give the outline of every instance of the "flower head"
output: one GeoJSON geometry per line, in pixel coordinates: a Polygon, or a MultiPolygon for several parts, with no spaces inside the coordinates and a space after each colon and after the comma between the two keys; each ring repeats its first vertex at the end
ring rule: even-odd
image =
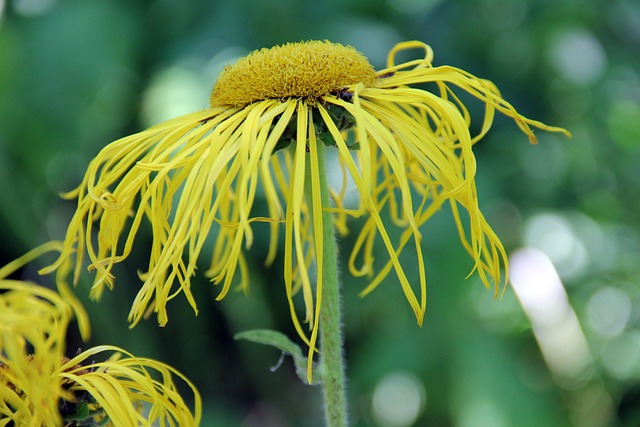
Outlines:
{"type": "Polygon", "coordinates": [[[86,252],[95,275],[92,293],[95,298],[113,284],[112,266],[128,257],[143,219],[150,220],[152,243],[147,271],[141,274],[142,285],[130,311],[130,322],[137,323],[148,308],[157,313],[159,324],[167,323],[166,302],[182,292],[196,311],[190,287],[200,253],[210,243],[212,255],[207,275],[221,287],[218,299],[223,298],[235,282],[246,290],[250,280],[243,250],[252,246],[254,223],[265,222],[270,228],[270,241],[265,263],[273,264],[279,249],[280,230],[284,228],[284,280],[294,325],[313,353],[320,305],[322,242],[319,217],[326,211],[332,212],[337,231],[347,234],[347,216],[366,217],[349,258],[349,271],[355,276],[367,276],[370,282],[361,295],[372,292],[392,270],[420,324],[426,308],[426,278],[419,227],[446,203],[450,203],[462,243],[471,256],[484,285],[498,289],[506,282],[506,255],[502,245],[479,210],[474,178],[477,166],[471,146],[486,134],[497,111],[513,119],[532,142],[536,141],[531,126],[555,132],[568,132],[523,117],[505,100],[493,84],[452,66],[432,66],[432,50],[421,42],[401,42],[390,51],[386,68],[375,72],[365,57],[352,48],[327,42],[317,41],[285,45],[256,51],[223,70],[211,94],[211,108],[171,120],[109,144],[93,159],[81,185],[66,196],[77,200],[77,210],[69,226],[60,262],[76,252],[76,281],[86,252]],[[333,206],[320,205],[316,141],[335,148],[343,172],[353,180],[360,202],[356,209],[345,208],[345,186],[332,192],[333,206]],[[471,117],[451,86],[471,94],[486,106],[478,135],[470,135],[471,117]],[[419,277],[407,277],[399,258],[402,251],[415,254],[419,277]],[[395,61],[397,52],[420,48],[424,57],[397,65],[395,61]],[[304,330],[293,302],[301,294],[311,334],[304,330]],[[258,211],[254,204],[259,191],[266,202],[266,211],[258,211]],[[400,227],[400,238],[394,241],[388,227],[400,227]],[[385,247],[385,257],[377,254],[376,243],[385,247]],[[383,211],[390,213],[391,225],[383,220],[383,211]],[[432,91],[413,86],[431,83],[432,91]]]}
{"type": "Polygon", "coordinates": [[[70,302],[65,296],[33,283],[4,279],[6,272],[12,270],[14,264],[0,268],[0,419],[18,425],[48,426],[103,425],[123,426],[146,425],[156,422],[166,425],[195,426],[199,424],[201,409],[200,396],[190,381],[174,369],[158,361],[136,357],[121,349],[111,346],[98,346],[79,353],[71,358],[65,356],[65,343],[68,326],[73,317],[85,320],[80,331],[85,338],[88,334],[87,314],[76,301],[70,302]],[[194,392],[195,409],[193,413],[179,394],[174,380],[176,376],[185,382],[194,392]],[[111,354],[105,361],[97,362],[93,358],[106,353],[111,354]]]}

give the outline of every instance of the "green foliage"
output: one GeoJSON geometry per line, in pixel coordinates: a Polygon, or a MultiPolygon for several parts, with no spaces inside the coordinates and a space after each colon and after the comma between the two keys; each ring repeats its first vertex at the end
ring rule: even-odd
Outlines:
{"type": "MultiPolygon", "coordinates": [[[[89,160],[108,142],[173,116],[205,108],[216,76],[225,64],[250,50],[288,41],[323,39],[356,46],[380,69],[391,46],[400,40],[421,39],[434,47],[436,65],[452,64],[495,82],[505,97],[527,116],[570,129],[575,137],[569,142],[541,133],[539,146],[530,146],[514,126],[498,119],[495,128],[476,147],[479,197],[484,213],[511,252],[523,246],[541,248],[554,263],[590,349],[590,368],[578,378],[563,378],[549,368],[527,316],[511,288],[496,302],[473,275],[465,281],[471,263],[457,241],[455,226],[444,211],[424,227],[423,242],[428,271],[429,301],[424,327],[417,327],[399,289],[388,282],[362,300],[357,295],[366,283],[348,276],[346,260],[342,260],[347,371],[352,424],[356,426],[408,425],[388,419],[373,405],[385,378],[402,370],[419,380],[425,397],[413,425],[470,427],[483,426],[630,426],[637,422],[640,369],[640,180],[636,179],[640,160],[640,58],[637,54],[640,7],[632,0],[578,2],[574,0],[338,1],[315,2],[271,1],[94,1],[7,1],[0,20],[0,239],[2,265],[48,239],[61,239],[74,206],[57,196],[78,184],[89,160]]],[[[143,269],[150,240],[142,236],[135,242],[133,256],[117,270],[116,288],[99,303],[87,301],[89,272],[84,272],[77,291],[93,318],[95,342],[112,343],[171,364],[193,379],[204,397],[204,426],[271,425],[319,426],[323,415],[316,410],[318,388],[304,387],[290,369],[268,370],[283,351],[298,359],[295,344],[275,334],[239,336],[268,346],[241,345],[232,338],[241,330],[269,328],[295,337],[285,301],[281,261],[264,269],[269,227],[258,223],[248,261],[252,281],[250,295],[233,294],[215,303],[215,288],[203,277],[193,285],[200,312],[196,317],[180,297],[171,302],[168,327],[159,329],[151,319],[129,331],[125,316],[139,285],[136,270],[143,269]]],[[[347,255],[356,232],[338,241],[347,255]]],[[[481,111],[471,109],[473,129],[478,132],[481,111]]],[[[72,340],[70,350],[88,345],[72,340]]],[[[361,227],[360,219],[351,219],[350,226],[361,227]]]]}
{"type": "MultiPolygon", "coordinates": [[[[244,331],[236,334],[233,339],[239,340],[243,340],[275,347],[281,351],[285,355],[291,356],[294,362],[296,373],[303,383],[308,384],[307,371],[307,358],[303,356],[302,351],[298,345],[292,341],[285,335],[277,331],[259,329],[255,330],[244,331]]],[[[314,384],[321,382],[320,373],[314,371],[314,384]]],[[[270,370],[274,371],[280,366],[281,362],[270,370]]]]}

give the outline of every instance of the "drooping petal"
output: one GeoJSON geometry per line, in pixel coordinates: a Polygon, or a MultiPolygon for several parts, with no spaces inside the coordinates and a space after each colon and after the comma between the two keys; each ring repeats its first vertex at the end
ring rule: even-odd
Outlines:
{"type": "MultiPolygon", "coordinates": [[[[67,302],[64,296],[37,284],[5,279],[0,274],[0,418],[18,425],[57,426],[64,425],[67,416],[82,417],[86,421],[108,421],[110,425],[148,425],[199,426],[202,411],[200,396],[194,385],[183,375],[169,366],[151,359],[137,358],[124,350],[111,346],[94,347],[81,353],[72,359],[65,359],[65,341],[70,320],[77,308],[67,302]],[[181,379],[192,391],[191,403],[186,402],[178,392],[175,379],[181,379]],[[104,362],[86,361],[103,352],[115,353],[104,362]],[[88,404],[88,413],[67,412],[67,408],[72,408],[77,404],[88,404]]],[[[2,275],[10,269],[2,268],[2,275]]]]}
{"type": "Polygon", "coordinates": [[[0,417],[14,420],[17,425],[32,425],[57,426],[62,422],[58,409],[58,401],[65,391],[54,375],[55,370],[64,356],[66,331],[71,315],[70,307],[54,292],[36,284],[4,279],[0,281],[0,328],[0,417]]]}
{"type": "Polygon", "coordinates": [[[200,422],[202,411],[201,399],[194,385],[181,373],[169,366],[155,360],[144,358],[138,358],[120,348],[112,346],[98,346],[81,353],[60,366],[56,372],[59,377],[71,383],[69,390],[73,392],[88,391],[98,407],[103,411],[104,417],[115,425],[137,425],[158,423],[171,426],[197,426],[200,422]],[[174,378],[182,380],[192,391],[193,412],[178,391],[174,378]],[[87,362],[104,353],[113,353],[103,362],[87,362]]]}

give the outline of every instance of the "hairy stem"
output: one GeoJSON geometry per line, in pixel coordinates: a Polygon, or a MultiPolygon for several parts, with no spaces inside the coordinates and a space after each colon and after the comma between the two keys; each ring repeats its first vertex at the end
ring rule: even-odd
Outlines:
{"type": "MultiPolygon", "coordinates": [[[[320,328],[320,363],[323,374],[322,386],[323,390],[326,421],[328,427],[343,427],[347,425],[347,412],[344,365],[339,280],[337,268],[337,251],[333,221],[331,213],[324,210],[322,214],[323,243],[322,284],[322,301],[319,318],[320,328]]],[[[318,163],[320,179],[320,195],[321,205],[326,207],[331,205],[324,159],[324,144],[318,139],[317,144],[318,163]]],[[[307,200],[312,203],[310,176],[306,176],[306,188],[307,200]]]]}

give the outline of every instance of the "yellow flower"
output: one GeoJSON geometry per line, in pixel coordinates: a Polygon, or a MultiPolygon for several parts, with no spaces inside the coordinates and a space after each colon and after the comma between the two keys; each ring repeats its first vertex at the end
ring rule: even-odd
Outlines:
{"type": "MultiPolygon", "coordinates": [[[[42,426],[87,425],[81,422],[102,423],[99,425],[123,426],[149,425],[154,422],[174,426],[195,426],[199,424],[201,413],[200,396],[191,382],[176,370],[158,361],[136,357],[121,349],[111,346],[98,346],[82,352],[70,359],[65,356],[65,339],[70,320],[74,317],[86,319],[86,314],[79,304],[68,302],[62,295],[33,283],[5,279],[7,268],[3,267],[0,272],[0,425],[42,426]],[[185,382],[194,392],[194,414],[178,393],[174,380],[175,376],[185,382]],[[94,357],[103,353],[112,353],[106,361],[94,362],[94,357]]],[[[88,334],[88,322],[80,329],[85,338],[88,334]]]]}
{"type": "Polygon", "coordinates": [[[92,296],[97,298],[113,284],[112,267],[129,256],[136,236],[145,217],[151,224],[152,242],[147,271],[140,274],[142,285],[128,317],[134,325],[149,309],[157,313],[160,325],[167,323],[166,302],[182,292],[197,313],[190,286],[202,250],[212,251],[208,276],[221,287],[218,299],[223,299],[235,282],[245,291],[249,285],[248,270],[243,250],[252,246],[254,223],[265,222],[270,227],[270,241],[265,264],[272,264],[279,252],[280,227],[284,227],[284,281],[294,325],[313,355],[317,333],[322,284],[322,211],[332,211],[337,231],[347,234],[347,216],[367,217],[349,257],[349,273],[370,278],[362,296],[372,292],[392,270],[420,324],[426,308],[426,279],[419,227],[448,201],[458,226],[460,239],[475,262],[475,268],[485,286],[499,289],[506,280],[506,256],[502,244],[479,211],[474,178],[477,167],[471,146],[488,132],[496,111],[512,118],[532,142],[536,141],[531,127],[569,134],[565,131],[523,117],[503,98],[492,83],[450,66],[432,66],[432,49],[420,42],[402,42],[390,50],[387,67],[376,72],[365,57],[351,47],[316,40],[255,51],[222,72],[211,94],[210,108],[165,122],[107,145],[92,161],[81,185],[66,196],[77,200],[77,209],[67,231],[64,252],[48,272],[76,252],[75,281],[80,273],[86,252],[95,275],[92,296]],[[335,148],[344,176],[352,179],[360,199],[357,209],[345,208],[346,185],[332,193],[333,206],[322,206],[319,197],[318,140],[335,148]],[[450,86],[471,94],[486,106],[478,135],[470,135],[470,114],[450,86]],[[419,277],[407,277],[399,255],[411,241],[419,277]],[[419,48],[425,57],[396,65],[397,52],[419,48]],[[301,294],[310,333],[303,329],[293,302],[301,294]],[[260,212],[254,204],[257,197],[263,197],[267,207],[260,212]],[[388,227],[400,227],[400,237],[394,241],[388,227]],[[378,243],[384,245],[386,258],[375,250],[378,243]],[[383,220],[384,210],[391,216],[390,225],[383,220]],[[428,84],[432,91],[412,86],[428,84]],[[305,175],[311,184],[305,189],[305,175]]]}

